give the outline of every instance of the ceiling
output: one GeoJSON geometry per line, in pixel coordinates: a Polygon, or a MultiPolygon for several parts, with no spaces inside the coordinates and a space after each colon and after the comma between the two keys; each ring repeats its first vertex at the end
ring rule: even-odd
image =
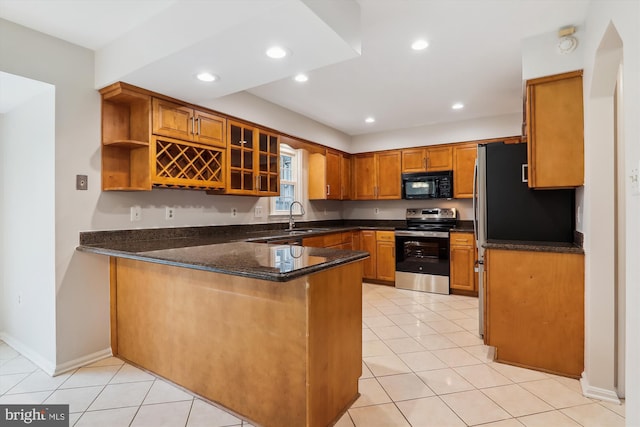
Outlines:
{"type": "Polygon", "coordinates": [[[556,31],[565,25],[581,25],[586,16],[589,0],[118,0],[0,0],[0,17],[96,51],[96,88],[120,80],[201,105],[216,98],[244,91],[294,111],[350,135],[356,135],[425,125],[522,112],[521,41],[526,38],[556,31]],[[283,45],[291,54],[281,60],[268,59],[263,52],[274,42],[283,45]],[[208,70],[220,78],[217,82],[205,83],[195,80],[195,74],[208,70]],[[409,46],[419,36],[429,41],[429,48],[414,52],[409,46]],[[291,78],[302,71],[310,77],[306,83],[298,83],[291,78]],[[464,103],[464,109],[451,110],[454,102],[464,103]],[[364,118],[375,117],[375,123],[365,123],[364,118]]]}

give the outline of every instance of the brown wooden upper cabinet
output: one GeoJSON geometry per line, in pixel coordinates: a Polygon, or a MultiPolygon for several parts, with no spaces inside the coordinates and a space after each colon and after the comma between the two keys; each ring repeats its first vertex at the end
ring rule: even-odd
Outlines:
{"type": "Polygon", "coordinates": [[[366,200],[401,199],[401,151],[398,150],[358,154],[353,156],[353,199],[358,200],[366,200]]]}
{"type": "Polygon", "coordinates": [[[226,140],[225,136],[226,126],[226,119],[207,112],[196,110],[187,106],[156,98],[153,98],[152,104],[153,116],[152,122],[154,134],[209,145],[221,147],[226,147],[226,140]]]}
{"type": "Polygon", "coordinates": [[[473,184],[474,178],[475,162],[477,155],[477,143],[465,143],[463,144],[455,144],[453,147],[453,170],[454,198],[473,198],[473,184]]]}
{"type": "Polygon", "coordinates": [[[404,149],[402,151],[402,173],[442,171],[452,170],[453,166],[452,161],[452,149],[451,145],[441,145],[437,146],[404,149]]]}
{"type": "Polygon", "coordinates": [[[530,80],[526,82],[526,128],[528,148],[528,183],[530,188],[557,188],[576,187],[584,184],[584,131],[582,70],[530,80]]]}
{"type": "Polygon", "coordinates": [[[325,153],[311,153],[309,157],[309,199],[314,200],[345,200],[350,199],[351,189],[351,171],[350,156],[346,154],[333,150],[327,149],[325,153]]]}
{"type": "Polygon", "coordinates": [[[229,166],[228,170],[226,194],[273,196],[279,194],[279,136],[254,126],[245,123],[229,120],[228,125],[229,144],[228,149],[229,166]]]}

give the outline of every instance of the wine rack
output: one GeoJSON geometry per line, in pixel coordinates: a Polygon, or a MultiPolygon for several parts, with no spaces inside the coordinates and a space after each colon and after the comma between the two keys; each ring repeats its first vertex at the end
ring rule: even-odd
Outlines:
{"type": "Polygon", "coordinates": [[[155,175],[153,179],[153,187],[203,189],[219,189],[224,188],[224,149],[207,148],[161,138],[155,138],[155,175]]]}

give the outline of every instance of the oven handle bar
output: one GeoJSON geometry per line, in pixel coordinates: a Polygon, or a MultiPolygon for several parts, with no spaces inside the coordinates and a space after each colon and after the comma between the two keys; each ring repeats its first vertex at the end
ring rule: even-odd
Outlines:
{"type": "Polygon", "coordinates": [[[431,231],[417,231],[399,230],[395,230],[395,236],[408,237],[426,237],[445,238],[449,238],[449,233],[440,231],[439,232],[431,231]]]}

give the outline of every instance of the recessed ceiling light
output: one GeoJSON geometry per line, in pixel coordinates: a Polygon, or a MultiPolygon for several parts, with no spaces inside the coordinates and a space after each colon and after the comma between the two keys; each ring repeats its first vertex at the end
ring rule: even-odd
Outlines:
{"type": "Polygon", "coordinates": [[[373,123],[375,122],[375,118],[373,117],[367,117],[366,119],[365,117],[365,122],[368,123],[373,123]]]}
{"type": "Polygon", "coordinates": [[[458,110],[463,108],[464,106],[464,104],[460,103],[456,103],[454,104],[453,104],[451,108],[455,110],[458,110]]]}
{"type": "Polygon", "coordinates": [[[283,58],[287,55],[287,51],[283,48],[279,46],[275,46],[268,48],[265,54],[271,58],[275,59],[279,59],[283,58]]]}
{"type": "Polygon", "coordinates": [[[305,74],[299,73],[301,74],[297,74],[294,78],[295,81],[300,82],[304,82],[308,81],[308,76],[305,74]]]}
{"type": "Polygon", "coordinates": [[[427,48],[429,44],[428,43],[426,40],[422,39],[418,39],[412,43],[411,48],[414,50],[423,50],[427,48]]]}
{"type": "Polygon", "coordinates": [[[198,73],[196,77],[201,81],[206,82],[212,82],[217,80],[218,79],[217,76],[207,72],[198,73]]]}

